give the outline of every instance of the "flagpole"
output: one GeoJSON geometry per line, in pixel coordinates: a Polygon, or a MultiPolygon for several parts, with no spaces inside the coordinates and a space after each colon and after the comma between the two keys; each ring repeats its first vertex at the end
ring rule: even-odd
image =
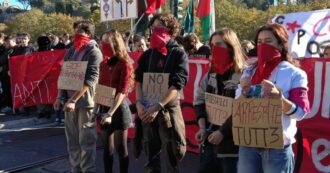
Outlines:
{"type": "Polygon", "coordinates": [[[144,17],[145,13],[143,13],[133,27],[131,27],[131,30],[128,38],[126,42],[126,46],[128,46],[129,39],[130,39],[133,34],[134,31],[139,23],[142,19],[144,17]]]}

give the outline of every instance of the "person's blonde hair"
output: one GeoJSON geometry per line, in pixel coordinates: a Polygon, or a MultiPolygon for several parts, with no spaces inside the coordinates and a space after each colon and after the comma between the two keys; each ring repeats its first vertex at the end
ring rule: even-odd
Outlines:
{"type": "Polygon", "coordinates": [[[212,48],[211,42],[212,43],[213,36],[217,35],[221,36],[228,48],[230,57],[232,58],[234,66],[234,71],[237,73],[242,73],[243,70],[246,66],[245,57],[239,40],[236,34],[232,29],[227,28],[223,28],[217,31],[212,34],[209,40],[209,42],[212,48]]]}
{"type": "Polygon", "coordinates": [[[103,37],[105,37],[106,41],[110,43],[110,46],[112,50],[113,54],[113,56],[115,56],[120,60],[124,61],[128,63],[130,70],[129,87],[131,90],[134,86],[134,70],[131,59],[127,52],[124,40],[123,40],[122,36],[119,32],[115,30],[111,30],[104,33],[103,33],[101,38],[103,42],[103,37]]]}

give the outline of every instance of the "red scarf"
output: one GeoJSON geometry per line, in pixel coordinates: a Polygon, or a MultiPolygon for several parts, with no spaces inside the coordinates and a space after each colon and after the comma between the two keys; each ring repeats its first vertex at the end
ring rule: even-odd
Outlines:
{"type": "Polygon", "coordinates": [[[257,50],[258,48],[258,55],[257,53],[258,59],[258,63],[256,71],[251,80],[252,85],[255,85],[261,83],[264,79],[268,79],[273,71],[278,65],[282,60],[281,54],[279,50],[275,47],[267,44],[259,44],[257,50]]]}
{"type": "Polygon", "coordinates": [[[103,56],[103,62],[106,63],[107,63],[108,60],[114,55],[113,50],[110,44],[111,43],[107,43],[103,42],[101,44],[101,49],[103,56]]]}
{"type": "Polygon", "coordinates": [[[230,58],[228,49],[215,45],[213,46],[212,47],[212,60],[213,68],[214,72],[221,75],[225,73],[227,71],[233,66],[233,62],[232,58],[230,58]]]}
{"type": "Polygon", "coordinates": [[[82,35],[78,34],[75,34],[74,37],[74,41],[73,45],[76,50],[79,51],[80,51],[80,49],[90,41],[90,38],[87,36],[82,35]]]}
{"type": "Polygon", "coordinates": [[[168,51],[166,47],[167,42],[171,39],[170,33],[169,32],[167,28],[161,27],[155,27],[152,32],[152,34],[150,38],[150,47],[151,49],[156,48],[159,52],[165,56],[166,56],[168,51]]]}

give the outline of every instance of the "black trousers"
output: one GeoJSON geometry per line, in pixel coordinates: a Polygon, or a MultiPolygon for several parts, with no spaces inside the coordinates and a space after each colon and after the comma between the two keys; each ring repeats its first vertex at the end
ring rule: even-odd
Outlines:
{"type": "Polygon", "coordinates": [[[7,72],[1,72],[0,75],[0,80],[3,92],[3,93],[0,99],[0,106],[6,107],[7,106],[11,107],[12,109],[12,102],[11,89],[10,78],[7,72]]]}

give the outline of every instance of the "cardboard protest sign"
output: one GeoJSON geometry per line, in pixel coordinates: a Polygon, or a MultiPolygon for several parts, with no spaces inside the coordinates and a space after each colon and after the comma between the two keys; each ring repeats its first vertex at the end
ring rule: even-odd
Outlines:
{"type": "Polygon", "coordinates": [[[208,116],[208,121],[213,124],[219,125],[223,125],[227,119],[231,116],[232,112],[233,101],[234,99],[227,97],[217,95],[209,93],[205,93],[205,99],[206,109],[208,116]]]}
{"type": "Polygon", "coordinates": [[[148,102],[149,103],[156,103],[160,101],[164,96],[166,93],[168,89],[169,74],[167,73],[144,73],[143,79],[142,94],[143,100],[148,102]]]}
{"type": "Polygon", "coordinates": [[[282,104],[281,100],[277,99],[239,99],[234,101],[233,106],[233,115],[232,113],[233,123],[232,131],[233,133],[234,143],[237,145],[252,147],[268,148],[272,148],[283,149],[283,139],[282,116],[282,104]]]}
{"type": "Polygon", "coordinates": [[[97,84],[96,89],[95,102],[101,105],[111,107],[115,98],[116,89],[106,86],[97,84]]]}
{"type": "Polygon", "coordinates": [[[86,70],[88,61],[65,61],[63,64],[60,75],[58,81],[58,88],[60,89],[67,90],[71,90],[78,91],[82,89],[85,77],[86,70]]]}

